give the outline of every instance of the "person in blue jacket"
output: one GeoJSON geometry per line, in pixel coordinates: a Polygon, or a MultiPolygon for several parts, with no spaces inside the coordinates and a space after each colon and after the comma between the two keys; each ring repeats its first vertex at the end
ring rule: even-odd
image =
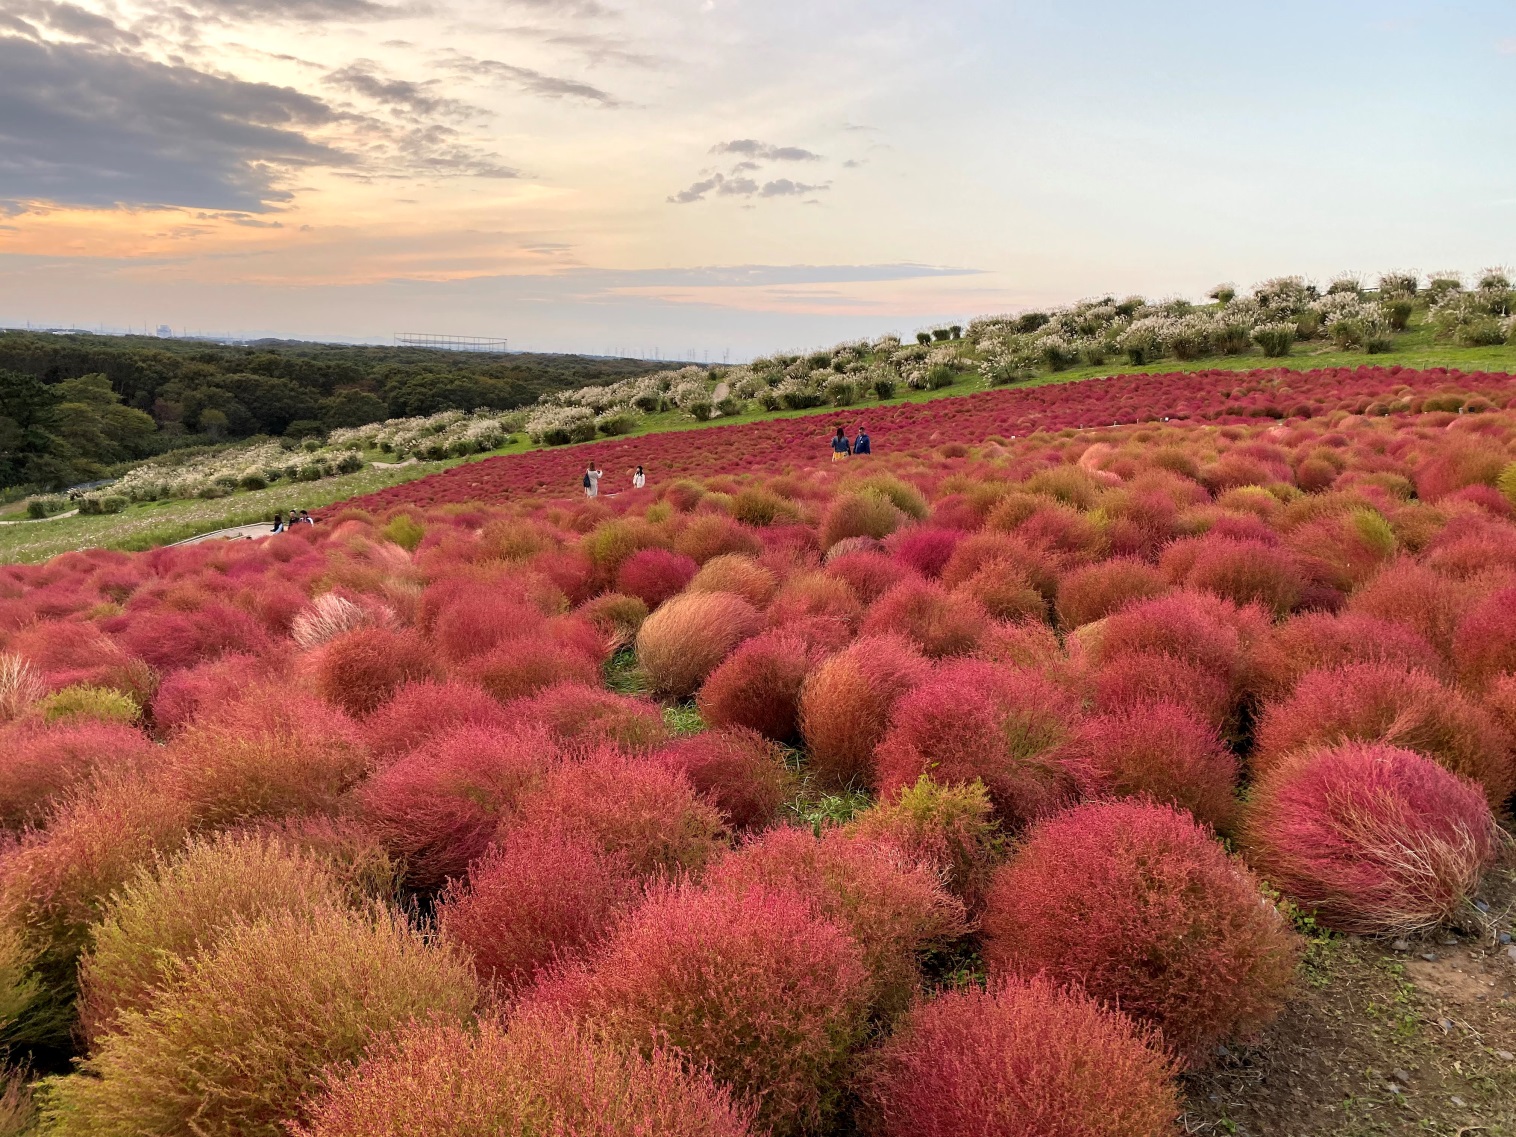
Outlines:
{"type": "Polygon", "coordinates": [[[853,445],[853,454],[858,455],[871,455],[871,441],[865,427],[860,424],[853,445]]]}

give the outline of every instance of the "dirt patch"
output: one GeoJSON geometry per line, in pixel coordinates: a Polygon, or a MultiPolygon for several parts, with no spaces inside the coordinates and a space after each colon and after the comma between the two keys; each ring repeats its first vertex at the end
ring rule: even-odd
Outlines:
{"type": "Polygon", "coordinates": [[[1509,860],[1489,876],[1482,898],[1492,914],[1453,935],[1442,933],[1393,943],[1347,936],[1317,937],[1310,946],[1299,994],[1285,1014],[1253,1046],[1221,1049],[1212,1068],[1186,1077],[1187,1107],[1178,1131],[1190,1134],[1232,1134],[1248,1137],[1364,1137],[1371,1135],[1441,1134],[1450,1137],[1516,1137],[1516,955],[1499,937],[1516,932],[1510,909],[1516,897],[1516,867],[1509,860]]]}

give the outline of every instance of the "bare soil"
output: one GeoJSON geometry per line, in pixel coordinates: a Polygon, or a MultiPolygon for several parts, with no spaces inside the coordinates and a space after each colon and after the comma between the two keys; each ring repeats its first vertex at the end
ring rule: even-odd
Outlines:
{"type": "Polygon", "coordinates": [[[1501,866],[1489,874],[1479,898],[1489,911],[1470,910],[1461,927],[1399,941],[1324,934],[1313,937],[1297,998],[1284,1015],[1253,1046],[1220,1049],[1212,1067],[1185,1078],[1189,1106],[1178,1127],[1185,1134],[1229,1134],[1249,1137],[1359,1137],[1437,1133],[1449,1137],[1516,1137],[1516,944],[1516,859],[1509,850],[1501,866]]]}

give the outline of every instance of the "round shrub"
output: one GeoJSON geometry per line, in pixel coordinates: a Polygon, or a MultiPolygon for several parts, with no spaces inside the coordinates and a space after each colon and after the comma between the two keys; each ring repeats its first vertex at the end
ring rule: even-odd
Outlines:
{"type": "Polygon", "coordinates": [[[274,677],[282,668],[282,661],[276,663],[268,657],[257,657],[240,654],[228,654],[206,663],[172,673],[159,686],[151,702],[153,726],[157,732],[171,733],[183,728],[205,711],[238,698],[248,687],[261,684],[274,677]]]}
{"type": "Polygon", "coordinates": [[[818,535],[822,549],[828,549],[846,538],[863,536],[881,539],[892,533],[905,520],[905,516],[885,495],[866,491],[842,494],[833,499],[822,518],[818,535]]]}
{"type": "Polygon", "coordinates": [[[1042,594],[1032,587],[1025,574],[1008,562],[993,561],[986,564],[954,589],[952,594],[970,601],[995,619],[1014,622],[1043,621],[1047,619],[1047,604],[1042,594]]]}
{"type": "Polygon", "coordinates": [[[1291,753],[1352,741],[1386,744],[1420,752],[1459,775],[1483,784],[1492,806],[1497,808],[1509,797],[1516,782],[1508,736],[1487,711],[1431,675],[1388,664],[1357,664],[1306,674],[1288,698],[1266,706],[1258,722],[1252,764],[1256,771],[1268,771],[1291,753]]]}
{"type": "Polygon", "coordinates": [[[1266,699],[1287,696],[1301,678],[1309,672],[1360,663],[1383,663],[1438,674],[1443,668],[1443,662],[1428,642],[1413,629],[1358,612],[1329,613],[1307,612],[1278,625],[1267,639],[1256,645],[1251,661],[1255,689],[1266,699]]]}
{"type": "Polygon", "coordinates": [[[810,829],[787,827],[774,830],[717,863],[710,872],[707,886],[714,889],[787,893],[806,898],[820,915],[847,931],[860,948],[871,979],[870,1004],[886,1017],[904,1010],[920,987],[920,959],[928,952],[944,948],[967,930],[963,905],[947,892],[930,867],[907,861],[894,849],[833,828],[818,838],[810,829]]]}
{"type": "Polygon", "coordinates": [[[982,782],[965,785],[940,785],[924,774],[912,785],[858,813],[846,826],[846,831],[862,840],[895,848],[909,863],[930,865],[950,891],[964,901],[970,912],[980,910],[998,854],[998,833],[992,817],[992,805],[982,782]]]}
{"type": "Polygon", "coordinates": [[[586,744],[609,743],[629,751],[647,750],[667,740],[667,731],[659,707],[648,700],[619,695],[598,687],[567,683],[550,687],[530,697],[512,701],[507,710],[515,722],[525,725],[541,725],[561,742],[586,744]]]}
{"type": "Polygon", "coordinates": [[[667,696],[683,697],[693,694],[700,684],[742,641],[758,633],[762,622],[758,612],[744,599],[728,593],[690,593],[679,596],[660,607],[643,624],[637,636],[637,659],[656,689],[667,696]]]}
{"type": "Polygon", "coordinates": [[[1060,988],[1042,978],[994,982],[987,991],[976,987],[946,993],[918,1007],[894,1031],[870,1064],[864,1079],[864,1131],[877,1137],[959,1137],[970,1133],[996,1137],[1167,1137],[1180,1110],[1171,1060],[1161,1052],[1152,1033],[1074,990],[1060,988]]]}
{"type": "Polygon", "coordinates": [[[1131,557],[1119,557],[1072,570],[1058,581],[1057,610],[1060,622],[1066,628],[1076,628],[1103,618],[1132,603],[1156,597],[1167,591],[1168,585],[1158,570],[1141,560],[1131,557]]]}
{"type": "Polygon", "coordinates": [[[322,698],[356,716],[363,716],[375,710],[404,684],[431,677],[435,666],[425,643],[416,635],[380,628],[365,628],[334,637],[313,654],[315,679],[322,698]]]}
{"type": "Polygon", "coordinates": [[[225,834],[193,843],[175,860],[160,858],[154,868],[144,868],[113,897],[92,933],[92,945],[80,963],[80,1022],[86,1038],[97,1039],[125,1012],[146,1010],[158,990],[172,980],[179,965],[213,947],[223,932],[241,922],[254,922],[276,913],[299,913],[341,900],[339,886],[322,859],[267,836],[225,834]]]}
{"type": "Polygon", "coordinates": [[[1226,602],[1192,592],[1178,592],[1131,604],[1107,618],[1100,626],[1093,655],[1101,665],[1131,653],[1166,654],[1192,663],[1221,681],[1234,698],[1240,695],[1246,681],[1246,644],[1232,618],[1237,610],[1226,602]]]}
{"type": "Polygon", "coordinates": [[[634,641],[638,630],[648,614],[648,606],[639,599],[617,593],[604,593],[584,603],[576,612],[600,634],[604,650],[610,655],[634,641]]]}
{"type": "Polygon", "coordinates": [[[157,1133],[219,1132],[275,1136],[288,1119],[302,1119],[306,1100],[324,1075],[358,1062],[369,1043],[415,1019],[462,1022],[471,1014],[477,999],[476,981],[466,965],[393,916],[365,917],[323,906],[301,914],[285,913],[227,930],[215,947],[192,960],[173,986],[163,990],[144,1014],[131,1016],[104,1037],[78,1073],[51,1083],[43,1113],[49,1133],[110,1137],[157,1133]]]}
{"type": "Polygon", "coordinates": [[[549,1016],[519,1016],[505,1028],[487,1020],[474,1031],[449,1024],[418,1024],[373,1045],[358,1068],[330,1085],[325,1095],[311,1106],[308,1125],[294,1129],[296,1137],[415,1137],[422,1122],[429,1137],[536,1137],[543,1133],[571,1137],[749,1137],[748,1110],[739,1108],[709,1074],[688,1072],[677,1057],[655,1047],[648,1058],[596,1038],[593,1032],[549,1016]]]}
{"type": "Polygon", "coordinates": [[[1477,690],[1487,687],[1498,675],[1516,673],[1516,588],[1507,588],[1494,592],[1473,606],[1459,623],[1453,639],[1453,654],[1461,681],[1477,690]]]}
{"type": "Polygon", "coordinates": [[[650,609],[654,609],[686,588],[700,570],[700,566],[691,558],[665,549],[651,548],[638,551],[622,561],[616,575],[616,591],[641,599],[650,609]]]}
{"type": "Polygon", "coordinates": [[[53,801],[64,791],[81,782],[95,769],[138,765],[151,759],[157,750],[141,731],[122,724],[88,721],[47,726],[27,720],[0,731],[0,827],[16,830],[26,825],[43,825],[53,801]]]}
{"type": "Polygon", "coordinates": [[[380,764],[392,761],[410,752],[431,738],[464,727],[478,727],[499,730],[507,725],[510,718],[488,691],[476,684],[454,679],[442,680],[424,680],[404,685],[386,702],[364,720],[362,728],[373,756],[380,764]]]}
{"type": "Polygon", "coordinates": [[[546,621],[541,609],[523,599],[493,594],[476,582],[472,588],[451,579],[432,586],[423,601],[424,621],[433,602],[441,605],[435,616],[428,620],[430,637],[442,658],[455,664],[486,654],[507,642],[540,636],[546,621]]]}
{"type": "Polygon", "coordinates": [[[1200,539],[1184,581],[1191,587],[1230,600],[1239,605],[1256,604],[1277,617],[1286,615],[1300,602],[1304,588],[1302,574],[1287,550],[1258,540],[1239,540],[1209,536],[1200,539]]]}
{"type": "Polygon", "coordinates": [[[1243,823],[1243,843],[1249,859],[1270,881],[1329,926],[1365,934],[1405,934],[1429,928],[1453,916],[1476,889],[1483,869],[1493,862],[1499,847],[1499,828],[1479,787],[1416,753],[1391,746],[1349,743],[1299,756],[1266,772],[1254,785],[1243,823]]]}
{"type": "Polygon", "coordinates": [[[334,811],[340,798],[366,774],[369,759],[358,728],[341,712],[314,700],[289,701],[276,689],[270,687],[222,708],[215,717],[181,731],[162,754],[173,791],[188,804],[199,824],[221,826],[254,818],[334,811]]]}
{"type": "Polygon", "coordinates": [[[1055,982],[1078,984],[1093,997],[1162,1029],[1166,1044],[1179,1055],[1198,1060],[1216,1041],[1257,1032],[1281,1011],[1292,983],[1299,952],[1295,937],[1275,908],[1264,900],[1259,882],[1185,812],[1146,803],[1121,801],[1082,805],[1036,824],[1018,854],[998,872],[983,916],[984,956],[992,976],[1045,974],[1055,982]]]}
{"type": "Polygon", "coordinates": [[[787,893],[703,891],[682,885],[661,892],[623,920],[587,966],[540,990],[540,1001],[586,1021],[606,1039],[647,1052],[668,1047],[757,1105],[757,1125],[779,1137],[823,1131],[841,1109],[849,1055],[863,1041],[870,980],[855,944],[845,932],[815,915],[811,903],[787,893]]]}
{"type": "Polygon", "coordinates": [[[893,557],[927,578],[938,578],[949,561],[956,546],[965,534],[958,529],[930,526],[916,526],[896,534],[891,541],[893,557]]]}
{"type": "Polygon", "coordinates": [[[470,661],[463,669],[465,675],[500,702],[509,702],[563,682],[594,686],[600,680],[600,669],[597,663],[583,652],[546,639],[531,638],[514,640],[470,661]]]}
{"type": "Polygon", "coordinates": [[[1459,582],[1451,580],[1414,561],[1400,560],[1390,564],[1352,594],[1348,602],[1349,610],[1373,616],[1385,621],[1409,627],[1421,635],[1442,655],[1451,655],[1454,636],[1469,607],[1468,588],[1459,582]]]}
{"type": "Polygon", "coordinates": [[[503,815],[542,778],[554,760],[552,740],[543,729],[522,728],[508,732],[479,727],[464,727],[432,739],[384,769],[359,788],[357,797],[362,813],[387,850],[404,862],[406,883],[417,890],[438,888],[450,877],[459,876],[491,843],[503,815]]]}
{"type": "Polygon", "coordinates": [[[1223,745],[1214,728],[1197,717],[1193,711],[1174,702],[1137,704],[1116,712],[1091,717],[1079,725],[1062,751],[1062,759],[1085,797],[1143,797],[1189,810],[1198,820],[1221,832],[1228,832],[1236,814],[1237,759],[1223,745]]]}
{"type": "Polygon", "coordinates": [[[1019,572],[1050,602],[1056,597],[1058,583],[1058,567],[1055,559],[1048,551],[1033,547],[1017,536],[1004,533],[989,532],[970,535],[960,542],[942,572],[941,581],[949,590],[962,584],[992,563],[1000,563],[1019,572]]]}
{"type": "Polygon", "coordinates": [[[47,723],[90,721],[131,725],[136,723],[142,718],[142,707],[135,699],[117,690],[80,684],[66,687],[46,697],[37,704],[36,710],[47,723]]]}
{"type": "Polygon", "coordinates": [[[718,513],[702,513],[691,518],[674,538],[674,550],[702,565],[718,556],[732,554],[756,556],[762,552],[762,545],[753,532],[729,517],[718,513]]]}
{"type": "Polygon", "coordinates": [[[857,598],[865,604],[871,604],[897,584],[911,577],[914,573],[898,560],[878,551],[859,551],[840,556],[829,556],[823,572],[845,582],[857,598]]]}
{"type": "Polygon", "coordinates": [[[609,855],[588,839],[523,829],[508,834],[501,844],[470,865],[466,882],[456,878],[449,884],[437,912],[446,936],[469,953],[480,976],[508,995],[529,986],[548,965],[579,953],[598,940],[615,918],[641,896],[635,876],[622,858],[609,855]]]}
{"type": "Polygon", "coordinates": [[[577,762],[562,765],[546,774],[539,784],[521,798],[514,815],[503,820],[506,833],[518,828],[572,836],[592,841],[606,853],[622,857],[637,874],[698,870],[714,858],[722,847],[725,831],[720,810],[700,798],[684,775],[651,757],[628,755],[606,747],[577,762]]]}
{"type": "Polygon", "coordinates": [[[239,608],[212,600],[189,612],[165,606],[133,612],[128,618],[126,626],[116,637],[122,648],[145,661],[163,674],[193,666],[231,652],[260,655],[272,647],[269,634],[255,617],[239,608]]]}
{"type": "Polygon", "coordinates": [[[671,769],[684,775],[696,792],[722,812],[731,827],[738,830],[759,830],[772,823],[796,788],[797,780],[786,765],[783,750],[757,732],[740,727],[707,730],[673,742],[656,753],[658,759],[671,769]]]}
{"type": "Polygon", "coordinates": [[[824,619],[834,623],[851,635],[863,618],[864,610],[857,596],[844,580],[822,573],[796,573],[787,580],[767,609],[766,620],[770,627],[777,628],[808,620],[824,619]]]}
{"type": "Polygon", "coordinates": [[[911,642],[897,635],[863,638],[821,663],[808,677],[801,691],[800,726],[809,754],[809,769],[822,784],[836,789],[874,783],[873,752],[883,735],[895,702],[930,673],[930,665],[911,642]]]}
{"type": "Polygon", "coordinates": [[[1073,783],[1057,755],[1079,716],[1078,701],[1048,679],[1033,672],[1018,672],[981,661],[964,661],[942,667],[900,699],[891,713],[888,730],[875,753],[879,789],[885,798],[915,784],[923,773],[946,786],[982,781],[1001,820],[1010,825],[1020,825],[1066,803],[1072,797],[1073,783]]]}
{"type": "Polygon", "coordinates": [[[797,632],[784,628],[768,631],[744,642],[708,676],[696,699],[702,718],[713,727],[746,727],[778,742],[791,742],[797,737],[800,694],[806,678],[823,654],[797,632]]]}
{"type": "Polygon", "coordinates": [[[750,556],[738,554],[726,554],[712,558],[703,565],[688,584],[689,592],[722,592],[740,596],[756,607],[762,607],[770,601],[778,585],[775,574],[750,556]]]}
{"type": "Polygon", "coordinates": [[[1116,713],[1159,702],[1170,701],[1187,708],[1203,721],[1219,731],[1229,731],[1235,723],[1236,704],[1224,680],[1197,663],[1167,654],[1146,652],[1134,652],[1121,655],[1099,667],[1091,678],[1095,709],[1105,713],[1116,713]]]}
{"type": "Polygon", "coordinates": [[[974,600],[961,592],[947,593],[940,585],[923,580],[909,580],[901,583],[879,598],[869,610],[862,628],[863,634],[874,636],[901,634],[918,644],[923,653],[932,658],[968,654],[976,648],[986,628],[986,614],[974,600]]]}

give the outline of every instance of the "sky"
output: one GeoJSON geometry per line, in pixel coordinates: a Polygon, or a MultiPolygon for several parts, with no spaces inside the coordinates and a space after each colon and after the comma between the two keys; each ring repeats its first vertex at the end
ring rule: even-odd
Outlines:
{"type": "Polygon", "coordinates": [[[1332,0],[1245,5],[1202,0],[1057,0],[0,0],[0,326],[169,327],[180,333],[388,342],[406,331],[509,339],[512,349],[736,360],[1112,293],[1199,297],[1223,280],[1246,286],[1275,275],[1481,270],[1516,260],[1516,4],[1332,0]]]}

